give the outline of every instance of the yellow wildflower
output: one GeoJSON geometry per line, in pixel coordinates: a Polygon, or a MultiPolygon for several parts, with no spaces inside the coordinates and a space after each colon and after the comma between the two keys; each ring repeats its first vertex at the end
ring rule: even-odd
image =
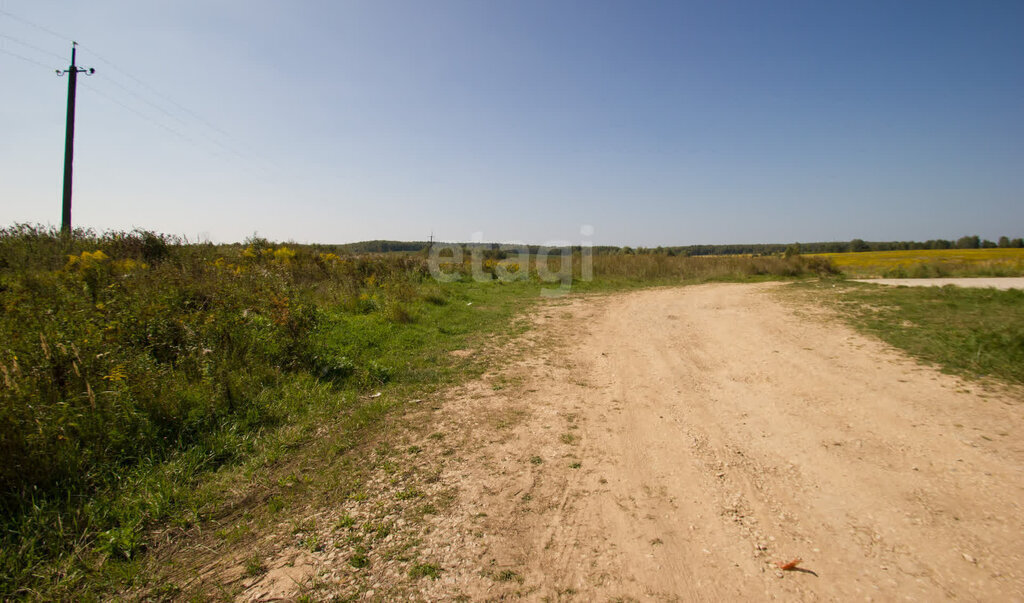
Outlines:
{"type": "Polygon", "coordinates": [[[296,251],[287,247],[283,246],[273,251],[274,260],[284,263],[288,263],[297,255],[296,251]]]}

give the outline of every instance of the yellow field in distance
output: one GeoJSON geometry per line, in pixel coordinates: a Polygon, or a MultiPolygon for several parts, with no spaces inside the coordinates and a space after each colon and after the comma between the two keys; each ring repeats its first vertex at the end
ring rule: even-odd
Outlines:
{"type": "Polygon", "coordinates": [[[980,249],[904,250],[806,254],[829,258],[838,269],[850,276],[924,277],[959,276],[1018,276],[1024,273],[1024,248],[988,248],[980,249]]]}

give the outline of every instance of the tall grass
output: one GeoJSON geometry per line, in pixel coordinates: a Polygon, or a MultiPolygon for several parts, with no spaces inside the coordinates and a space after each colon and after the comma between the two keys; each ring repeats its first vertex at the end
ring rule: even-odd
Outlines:
{"type": "Polygon", "coordinates": [[[742,280],[754,277],[793,277],[813,275],[833,275],[837,273],[827,258],[795,255],[787,258],[780,256],[747,257],[743,256],[673,256],[662,254],[629,255],[615,254],[611,255],[599,255],[594,257],[594,273],[596,278],[612,280],[624,279],[641,281],[680,280],[712,281],[717,280],[742,280]]]}
{"type": "Polygon", "coordinates": [[[338,307],[357,312],[387,311],[399,317],[426,273],[414,258],[343,258],[255,240],[244,246],[185,245],[179,240],[146,232],[96,234],[78,231],[69,240],[48,229],[20,225],[0,231],[0,456],[0,528],[0,594],[31,581],[34,565],[59,557],[85,541],[107,554],[126,558],[137,554],[144,544],[138,535],[144,523],[160,518],[172,503],[143,496],[127,507],[97,502],[114,499],[128,477],[177,455],[190,454],[192,475],[228,463],[251,448],[252,435],[281,424],[288,414],[279,401],[296,380],[306,377],[358,387],[380,382],[380,367],[337,356],[318,336],[328,308],[338,307]]]}
{"type": "MultiPolygon", "coordinates": [[[[829,258],[798,254],[787,256],[682,256],[663,253],[636,254],[620,253],[606,253],[585,255],[578,249],[567,255],[567,263],[563,265],[563,256],[557,252],[531,258],[527,270],[518,269],[515,257],[484,259],[476,270],[478,278],[509,279],[523,278],[541,283],[563,282],[570,283],[572,288],[585,290],[597,287],[614,287],[632,284],[669,284],[683,282],[746,280],[754,278],[787,278],[813,276],[830,276],[839,274],[829,258]],[[539,268],[546,268],[541,275],[539,268]]],[[[471,279],[474,272],[470,258],[465,260],[456,268],[463,279],[471,279]]]]}

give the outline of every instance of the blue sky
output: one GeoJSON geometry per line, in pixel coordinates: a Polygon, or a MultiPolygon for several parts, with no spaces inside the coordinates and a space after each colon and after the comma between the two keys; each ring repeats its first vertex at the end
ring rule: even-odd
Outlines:
{"type": "Polygon", "coordinates": [[[872,240],[1021,236],[1024,228],[1024,2],[752,2],[444,1],[180,1],[175,2],[0,0],[0,222],[59,223],[66,82],[53,71],[66,66],[72,37],[80,43],[79,64],[97,68],[97,75],[80,78],[75,155],[75,223],[100,229],[139,227],[218,241],[240,240],[256,232],[277,241],[344,242],[379,238],[508,241],[654,245],[867,239],[872,240]]]}

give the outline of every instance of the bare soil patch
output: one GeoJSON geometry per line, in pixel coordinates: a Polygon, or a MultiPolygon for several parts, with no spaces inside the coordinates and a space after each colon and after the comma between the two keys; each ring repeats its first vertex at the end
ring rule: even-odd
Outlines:
{"type": "Polygon", "coordinates": [[[968,287],[1005,289],[1024,289],[1024,277],[972,277],[968,278],[887,278],[865,279],[852,279],[859,282],[895,286],[927,286],[940,287],[950,285],[961,287],[968,287]]]}

